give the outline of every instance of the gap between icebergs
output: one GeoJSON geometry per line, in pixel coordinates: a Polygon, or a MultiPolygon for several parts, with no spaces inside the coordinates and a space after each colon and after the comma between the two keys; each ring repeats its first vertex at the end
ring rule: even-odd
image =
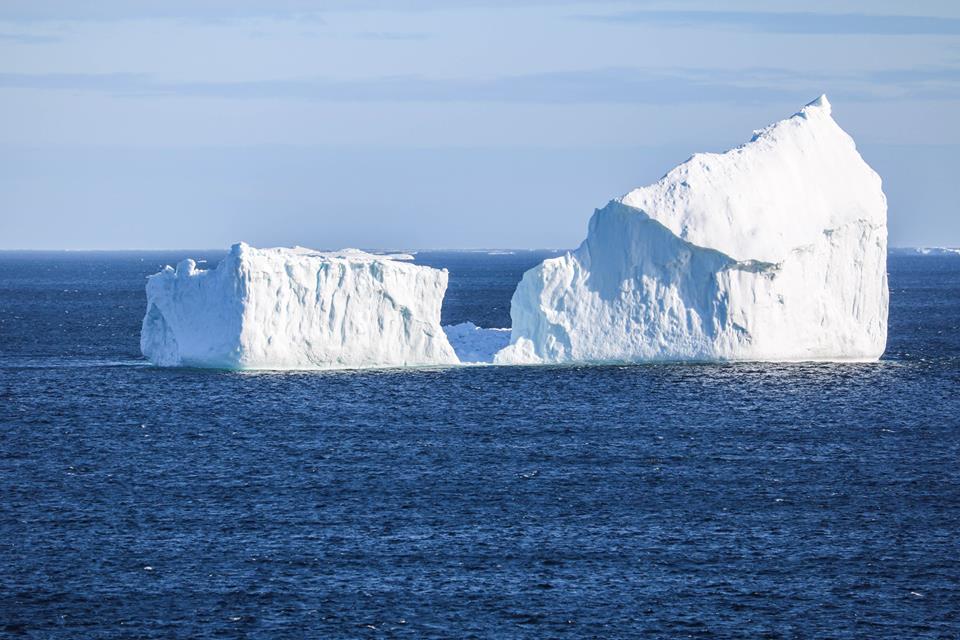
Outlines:
{"type": "Polygon", "coordinates": [[[468,364],[493,363],[495,354],[510,343],[511,330],[507,328],[482,328],[469,321],[453,325],[447,325],[443,327],[449,341],[461,363],[468,364]]]}

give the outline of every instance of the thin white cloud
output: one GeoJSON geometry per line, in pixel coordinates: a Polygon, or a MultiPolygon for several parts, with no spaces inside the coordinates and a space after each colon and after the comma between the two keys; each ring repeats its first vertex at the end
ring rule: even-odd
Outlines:
{"type": "Polygon", "coordinates": [[[879,15],[864,13],[837,13],[746,11],[665,11],[647,10],[576,16],[581,19],[612,24],[636,23],[669,27],[722,27],[748,29],[755,31],[788,34],[819,35],[930,35],[953,36],[960,35],[960,19],[933,15],[879,15]]]}
{"type": "Polygon", "coordinates": [[[320,77],[269,80],[169,82],[144,73],[50,74],[0,73],[0,89],[28,89],[97,92],[121,96],[151,98],[173,97],[229,99],[233,100],[274,99],[332,102],[449,102],[553,104],[682,104],[706,101],[718,103],[760,103],[774,100],[797,101],[825,91],[837,97],[855,101],[921,99],[960,100],[960,67],[921,67],[872,72],[832,74],[799,73],[793,70],[770,68],[728,69],[662,69],[608,68],[580,71],[558,71],[483,79],[465,78],[441,79],[410,75],[351,80],[336,80],[320,77]]]}

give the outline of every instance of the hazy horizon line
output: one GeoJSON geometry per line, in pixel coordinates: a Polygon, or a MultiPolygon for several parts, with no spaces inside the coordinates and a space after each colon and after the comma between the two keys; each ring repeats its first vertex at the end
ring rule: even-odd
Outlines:
{"type": "MultiPolygon", "coordinates": [[[[468,248],[434,247],[411,249],[407,248],[319,247],[301,247],[320,252],[334,252],[353,249],[376,254],[409,254],[439,252],[461,253],[502,252],[533,252],[548,251],[552,252],[575,251],[575,247],[558,248],[550,247],[521,248],[517,247],[490,247],[468,248]]],[[[220,252],[227,253],[231,248],[188,248],[0,248],[0,253],[123,253],[220,252]]],[[[952,251],[960,250],[960,246],[938,245],[898,245],[888,247],[887,251],[947,250],[952,251]]],[[[278,246],[255,246],[259,249],[284,248],[294,248],[294,246],[276,245],[278,246]]]]}

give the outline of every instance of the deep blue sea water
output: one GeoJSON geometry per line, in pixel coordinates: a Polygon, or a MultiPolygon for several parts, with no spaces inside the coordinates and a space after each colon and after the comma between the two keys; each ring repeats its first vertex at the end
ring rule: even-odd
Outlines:
{"type": "MultiPolygon", "coordinates": [[[[362,372],[256,373],[158,369],[142,365],[138,344],[146,275],[189,254],[131,253],[0,253],[0,637],[61,638],[622,638],[959,638],[960,630],[960,256],[891,256],[891,309],[888,354],[875,364],[752,364],[515,368],[482,367],[362,372]]],[[[521,273],[545,254],[420,253],[418,261],[451,269],[444,324],[469,320],[483,326],[508,326],[510,295],[521,273]]]]}

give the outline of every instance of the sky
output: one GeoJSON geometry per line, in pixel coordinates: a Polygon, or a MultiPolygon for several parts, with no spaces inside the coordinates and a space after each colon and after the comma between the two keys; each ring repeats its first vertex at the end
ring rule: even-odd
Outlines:
{"type": "Polygon", "coordinates": [[[748,139],[753,131],[790,115],[823,92],[830,97],[835,119],[854,137],[864,158],[881,174],[888,199],[891,246],[960,246],[960,2],[948,1],[834,0],[713,2],[709,1],[363,0],[4,0],[0,5],[0,249],[221,248],[240,240],[261,246],[360,247],[370,249],[506,248],[573,248],[583,239],[591,212],[613,198],[655,180],[697,151],[723,151],[748,139]]]}

